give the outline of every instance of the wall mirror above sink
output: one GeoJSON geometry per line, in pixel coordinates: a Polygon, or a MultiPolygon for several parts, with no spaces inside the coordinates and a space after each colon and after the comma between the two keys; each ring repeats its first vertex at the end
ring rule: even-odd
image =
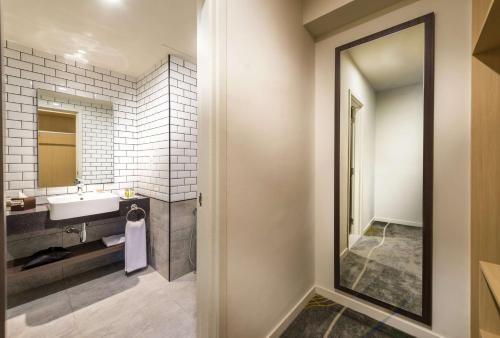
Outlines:
{"type": "Polygon", "coordinates": [[[38,162],[38,187],[58,187],[74,185],[77,178],[88,184],[97,184],[112,183],[114,175],[113,142],[114,133],[113,126],[113,111],[111,102],[46,90],[38,89],[37,94],[37,110],[38,132],[37,138],[38,162]]]}
{"type": "Polygon", "coordinates": [[[335,85],[335,288],[424,323],[431,325],[432,219],[433,142],[434,14],[429,14],[336,48],[335,85]]]}

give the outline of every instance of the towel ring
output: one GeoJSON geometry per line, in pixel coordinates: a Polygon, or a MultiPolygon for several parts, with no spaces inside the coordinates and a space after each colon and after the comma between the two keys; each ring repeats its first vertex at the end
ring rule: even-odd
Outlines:
{"type": "Polygon", "coordinates": [[[145,210],[139,207],[135,204],[132,204],[130,210],[127,212],[126,216],[126,220],[129,221],[133,221],[129,219],[129,217],[130,213],[134,211],[136,212],[138,211],[142,211],[143,215],[143,217],[141,218],[136,217],[135,221],[137,221],[141,219],[145,219],[147,216],[145,210]]]}

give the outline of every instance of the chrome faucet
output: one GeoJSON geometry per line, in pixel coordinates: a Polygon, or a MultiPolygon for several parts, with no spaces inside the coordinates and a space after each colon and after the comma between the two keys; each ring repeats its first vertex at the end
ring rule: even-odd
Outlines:
{"type": "Polygon", "coordinates": [[[87,238],[86,226],[87,226],[86,222],[82,223],[82,224],[80,229],[77,228],[72,226],[66,226],[65,228],[65,232],[68,233],[75,233],[79,235],[80,241],[82,243],[86,242],[87,238]]]}
{"type": "Polygon", "coordinates": [[[80,197],[81,199],[82,197],[84,185],[83,181],[79,178],[76,178],[75,181],[75,183],[77,187],[77,192],[80,197]]]}

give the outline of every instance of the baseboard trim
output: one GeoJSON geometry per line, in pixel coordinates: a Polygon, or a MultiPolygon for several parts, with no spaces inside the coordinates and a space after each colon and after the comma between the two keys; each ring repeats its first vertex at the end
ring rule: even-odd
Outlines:
{"type": "Polygon", "coordinates": [[[369,224],[365,225],[361,232],[361,236],[362,234],[363,236],[370,227],[376,220],[374,216],[368,223],[369,224]]]}
{"type": "Polygon", "coordinates": [[[400,316],[396,314],[388,312],[388,311],[363,301],[354,299],[350,296],[333,291],[327,289],[316,285],[315,290],[316,293],[337,303],[350,308],[351,309],[366,315],[372,318],[416,337],[423,338],[444,338],[444,337],[432,331],[418,323],[400,316]]]}
{"type": "Polygon", "coordinates": [[[390,218],[379,217],[375,217],[374,220],[375,221],[386,223],[392,223],[404,225],[409,226],[417,227],[421,227],[424,225],[420,222],[417,222],[405,220],[390,218]]]}
{"type": "Polygon", "coordinates": [[[297,316],[304,308],[307,304],[313,297],[315,293],[316,288],[313,286],[299,301],[285,316],[277,325],[267,336],[267,338],[277,338],[281,336],[281,335],[297,316]]]}
{"type": "Polygon", "coordinates": [[[340,257],[343,257],[344,255],[348,250],[348,248],[346,248],[341,252],[340,257]]]}
{"type": "Polygon", "coordinates": [[[267,336],[267,338],[278,338],[288,327],[313,297],[316,294],[320,295],[335,302],[386,324],[416,337],[423,338],[446,338],[438,334],[425,327],[421,324],[388,311],[363,301],[355,299],[350,296],[318,286],[314,286],[309,290],[273,329],[267,336]]]}

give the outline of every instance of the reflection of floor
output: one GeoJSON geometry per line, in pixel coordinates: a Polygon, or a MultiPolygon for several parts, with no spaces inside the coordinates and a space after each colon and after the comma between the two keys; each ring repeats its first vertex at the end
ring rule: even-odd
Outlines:
{"type": "MultiPolygon", "coordinates": [[[[335,318],[344,307],[320,296],[316,295],[308,304],[305,308],[290,325],[281,336],[281,338],[320,338],[324,337],[335,318]]],[[[347,308],[341,315],[335,323],[327,338],[387,338],[391,337],[404,338],[410,338],[411,336],[382,323],[374,320],[362,314],[347,308]]]]}
{"type": "Polygon", "coordinates": [[[7,337],[112,337],[180,337],[196,337],[195,275],[191,273],[173,282],[168,282],[151,267],[142,272],[126,277],[123,271],[114,272],[69,288],[12,308],[7,311],[7,337]]]}
{"type": "MultiPolygon", "coordinates": [[[[422,228],[389,223],[386,230],[386,235],[383,245],[373,250],[366,269],[355,289],[356,291],[419,315],[422,313],[422,228]]],[[[341,257],[340,268],[341,272],[340,283],[343,287],[351,288],[363,269],[369,251],[380,243],[382,239],[383,230],[386,224],[376,222],[368,230],[348,252],[341,257]]]]}

